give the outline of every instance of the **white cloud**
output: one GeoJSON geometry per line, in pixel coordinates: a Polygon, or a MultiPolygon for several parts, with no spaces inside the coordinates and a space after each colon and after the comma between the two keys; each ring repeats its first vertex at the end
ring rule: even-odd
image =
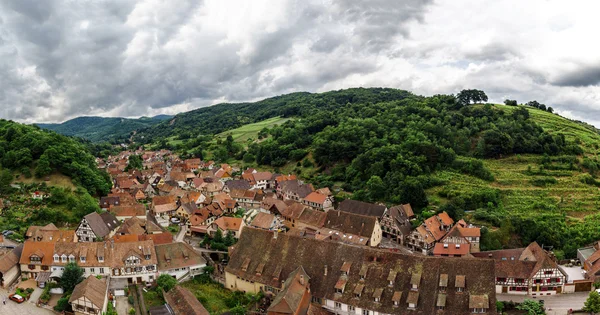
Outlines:
{"type": "Polygon", "coordinates": [[[600,25],[595,15],[600,9],[600,1],[516,0],[493,1],[469,0],[438,1],[406,0],[341,0],[221,1],[105,0],[90,2],[57,1],[40,3],[35,0],[5,0],[0,6],[0,117],[27,122],[60,121],[82,115],[137,116],[180,112],[225,101],[249,101],[295,91],[321,91],[359,86],[382,86],[406,89],[419,94],[455,93],[463,88],[483,88],[494,102],[511,97],[523,102],[536,99],[575,119],[583,118],[597,125],[600,121],[600,61],[596,58],[600,45],[593,35],[600,25]]]}

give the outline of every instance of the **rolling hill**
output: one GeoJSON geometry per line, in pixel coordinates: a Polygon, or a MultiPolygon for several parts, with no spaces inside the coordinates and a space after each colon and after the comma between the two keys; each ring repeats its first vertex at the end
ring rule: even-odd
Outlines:
{"type": "Polygon", "coordinates": [[[130,136],[132,132],[144,128],[158,124],[162,121],[170,119],[173,116],[165,115],[150,117],[143,117],[136,119],[105,117],[80,117],[58,124],[36,124],[41,128],[51,130],[67,136],[73,136],[83,138],[93,142],[104,141],[112,141],[116,143],[126,141],[130,136]]]}
{"type": "Polygon", "coordinates": [[[600,231],[596,227],[600,222],[600,180],[595,179],[600,166],[596,156],[600,142],[600,134],[596,128],[533,107],[490,104],[462,104],[452,95],[424,97],[400,90],[375,88],[371,89],[358,88],[317,94],[297,93],[277,97],[254,103],[224,104],[181,114],[156,126],[140,130],[135,139],[173,148],[185,155],[203,156],[225,162],[285,172],[293,172],[318,186],[332,187],[340,197],[350,194],[354,199],[392,204],[410,202],[423,219],[437,211],[446,211],[456,219],[465,218],[489,228],[483,230],[482,249],[494,249],[520,246],[532,241],[555,248],[560,256],[574,257],[577,247],[600,239],[600,231]],[[269,132],[259,140],[257,127],[276,119],[290,119],[268,128],[269,132]]]}

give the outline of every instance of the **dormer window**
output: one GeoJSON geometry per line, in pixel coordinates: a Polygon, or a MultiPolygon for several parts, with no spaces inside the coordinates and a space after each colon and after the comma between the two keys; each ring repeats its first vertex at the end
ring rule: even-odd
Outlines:
{"type": "Polygon", "coordinates": [[[53,256],[54,262],[59,262],[59,255],[56,254],[53,256]]]}
{"type": "Polygon", "coordinates": [[[421,273],[413,273],[411,277],[411,289],[414,290],[418,290],[421,280],[421,273]]]}
{"type": "Polygon", "coordinates": [[[67,257],[64,253],[61,257],[61,262],[66,263],[67,261],[67,257]]]}
{"type": "Polygon", "coordinates": [[[69,255],[69,262],[75,262],[75,257],[73,255],[69,255]]]}
{"type": "Polygon", "coordinates": [[[145,260],[150,260],[151,255],[148,254],[144,256],[145,258],[145,260]]]}
{"type": "Polygon", "coordinates": [[[457,275],[456,278],[455,283],[456,291],[459,292],[463,292],[465,288],[466,284],[466,280],[464,275],[457,275]]]}
{"type": "Polygon", "coordinates": [[[104,262],[104,257],[103,256],[99,256],[98,259],[99,262],[104,262]]]}
{"type": "Polygon", "coordinates": [[[348,262],[344,262],[340,270],[342,276],[347,276],[349,274],[350,268],[352,264],[353,263],[348,262]]]}
{"type": "Polygon", "coordinates": [[[86,261],[85,257],[81,256],[80,258],[80,262],[85,263],[86,261]]]}
{"type": "Polygon", "coordinates": [[[364,284],[358,284],[355,289],[354,292],[354,297],[356,298],[360,298],[362,293],[364,289],[364,284]]]}
{"type": "Polygon", "coordinates": [[[383,289],[381,288],[379,288],[375,290],[373,296],[375,302],[380,302],[382,297],[383,289]]]}

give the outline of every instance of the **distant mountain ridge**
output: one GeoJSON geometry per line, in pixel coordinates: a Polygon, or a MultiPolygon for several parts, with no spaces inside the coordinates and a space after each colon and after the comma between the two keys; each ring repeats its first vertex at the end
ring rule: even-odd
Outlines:
{"type": "Polygon", "coordinates": [[[118,142],[125,141],[129,138],[132,132],[144,128],[153,126],[163,121],[174,117],[169,115],[158,115],[151,117],[142,117],[135,119],[130,118],[114,117],[83,116],[72,119],[59,124],[49,124],[41,123],[35,124],[41,128],[54,131],[67,136],[73,136],[83,138],[93,142],[106,141],[118,142]]]}

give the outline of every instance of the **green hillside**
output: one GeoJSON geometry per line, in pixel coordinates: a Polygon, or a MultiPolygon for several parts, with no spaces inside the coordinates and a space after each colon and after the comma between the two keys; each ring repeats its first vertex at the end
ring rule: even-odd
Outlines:
{"type": "Polygon", "coordinates": [[[290,118],[275,117],[260,121],[255,123],[249,124],[230,130],[215,135],[215,139],[225,140],[228,136],[232,136],[234,141],[240,143],[246,143],[249,139],[258,140],[260,134],[262,130],[273,128],[274,126],[282,124],[289,120],[290,118]]]}
{"type": "Polygon", "coordinates": [[[558,250],[559,255],[574,257],[576,248],[600,239],[600,229],[595,228],[600,222],[597,172],[600,164],[596,157],[600,134],[592,127],[533,107],[484,104],[464,104],[451,95],[419,96],[400,90],[375,88],[342,90],[317,94],[296,93],[253,103],[223,105],[182,114],[169,121],[170,128],[156,129],[165,123],[141,131],[147,141],[153,141],[156,147],[171,147],[186,156],[193,155],[241,165],[295,173],[319,187],[330,186],[341,197],[350,195],[354,199],[392,204],[411,202],[422,220],[437,211],[446,211],[456,219],[465,218],[488,227],[483,232],[482,249],[493,249],[519,246],[535,241],[558,250]],[[262,141],[255,137],[256,127],[278,117],[292,119],[261,131],[262,141]],[[188,117],[184,125],[178,125],[178,119],[188,117]],[[256,139],[251,143],[238,141],[245,138],[256,139]],[[235,113],[228,106],[238,109],[235,113]]]}
{"type": "Polygon", "coordinates": [[[67,136],[73,136],[83,138],[93,142],[104,141],[111,141],[115,143],[127,142],[132,132],[144,128],[155,125],[172,117],[167,115],[161,115],[153,117],[144,117],[136,119],[104,117],[80,117],[58,124],[37,124],[40,128],[51,130],[67,136]]]}

